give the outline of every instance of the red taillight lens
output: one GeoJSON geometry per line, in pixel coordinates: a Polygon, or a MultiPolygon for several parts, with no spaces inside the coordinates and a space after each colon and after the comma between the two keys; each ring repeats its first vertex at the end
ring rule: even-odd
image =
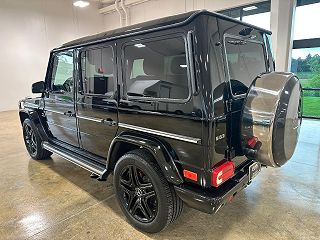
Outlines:
{"type": "Polygon", "coordinates": [[[247,145],[251,147],[252,148],[254,148],[256,145],[258,141],[258,138],[254,136],[252,137],[247,141],[247,145]]]}
{"type": "Polygon", "coordinates": [[[184,177],[194,181],[197,181],[197,173],[187,170],[183,170],[183,173],[184,177]]]}
{"type": "Polygon", "coordinates": [[[220,163],[219,164],[212,172],[212,184],[214,187],[218,187],[219,186],[230,178],[234,175],[235,167],[233,162],[231,161],[224,161],[220,163]]]}

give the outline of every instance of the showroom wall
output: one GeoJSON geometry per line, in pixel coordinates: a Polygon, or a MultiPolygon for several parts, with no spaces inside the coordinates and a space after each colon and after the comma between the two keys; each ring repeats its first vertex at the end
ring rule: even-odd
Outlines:
{"type": "Polygon", "coordinates": [[[52,48],[60,46],[64,42],[83,36],[103,31],[103,17],[98,11],[98,6],[92,3],[89,7],[81,9],[73,6],[71,0],[0,0],[0,39],[1,47],[0,70],[1,78],[0,111],[17,109],[18,100],[26,96],[31,96],[31,83],[44,79],[49,53],[52,48]]]}
{"type": "MultiPolygon", "coordinates": [[[[134,24],[154,19],[185,12],[200,9],[205,9],[213,11],[217,11],[230,8],[249,4],[259,2],[262,0],[173,0],[151,0],[135,5],[129,7],[129,23],[134,24]]],[[[104,16],[105,29],[109,30],[115,28],[120,27],[119,14],[116,12],[114,7],[107,7],[113,9],[106,14],[104,16]]]]}

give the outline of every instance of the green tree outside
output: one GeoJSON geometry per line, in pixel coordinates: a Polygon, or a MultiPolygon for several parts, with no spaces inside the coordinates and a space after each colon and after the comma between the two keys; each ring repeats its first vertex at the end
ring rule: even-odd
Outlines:
{"type": "MultiPolygon", "coordinates": [[[[305,59],[300,58],[296,59],[292,59],[291,70],[293,72],[299,77],[301,84],[303,88],[320,88],[320,55],[316,54],[314,55],[308,54],[305,59]]],[[[320,90],[304,90],[303,93],[304,98],[303,99],[303,115],[306,116],[320,117],[320,90]]]]}

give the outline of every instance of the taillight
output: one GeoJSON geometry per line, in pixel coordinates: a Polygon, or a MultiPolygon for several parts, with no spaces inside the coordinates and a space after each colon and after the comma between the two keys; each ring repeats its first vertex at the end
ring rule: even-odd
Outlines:
{"type": "Polygon", "coordinates": [[[219,186],[230,178],[234,175],[235,167],[233,162],[231,161],[223,161],[217,165],[212,171],[212,184],[214,187],[218,187],[219,186]]]}
{"type": "Polygon", "coordinates": [[[252,137],[249,139],[248,138],[247,145],[250,146],[252,148],[254,148],[258,142],[258,138],[254,136],[252,137]]]}
{"type": "Polygon", "coordinates": [[[184,177],[194,181],[197,181],[197,173],[187,170],[183,170],[183,173],[184,177]]]}

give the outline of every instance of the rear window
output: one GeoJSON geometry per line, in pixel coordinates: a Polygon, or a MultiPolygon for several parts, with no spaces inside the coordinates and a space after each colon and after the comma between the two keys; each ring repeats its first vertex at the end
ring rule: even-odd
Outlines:
{"type": "Polygon", "coordinates": [[[243,40],[229,37],[225,39],[226,56],[228,63],[228,68],[232,89],[233,94],[236,95],[244,94],[254,79],[261,73],[266,72],[266,65],[264,51],[264,47],[262,43],[249,40],[243,40]]]}

